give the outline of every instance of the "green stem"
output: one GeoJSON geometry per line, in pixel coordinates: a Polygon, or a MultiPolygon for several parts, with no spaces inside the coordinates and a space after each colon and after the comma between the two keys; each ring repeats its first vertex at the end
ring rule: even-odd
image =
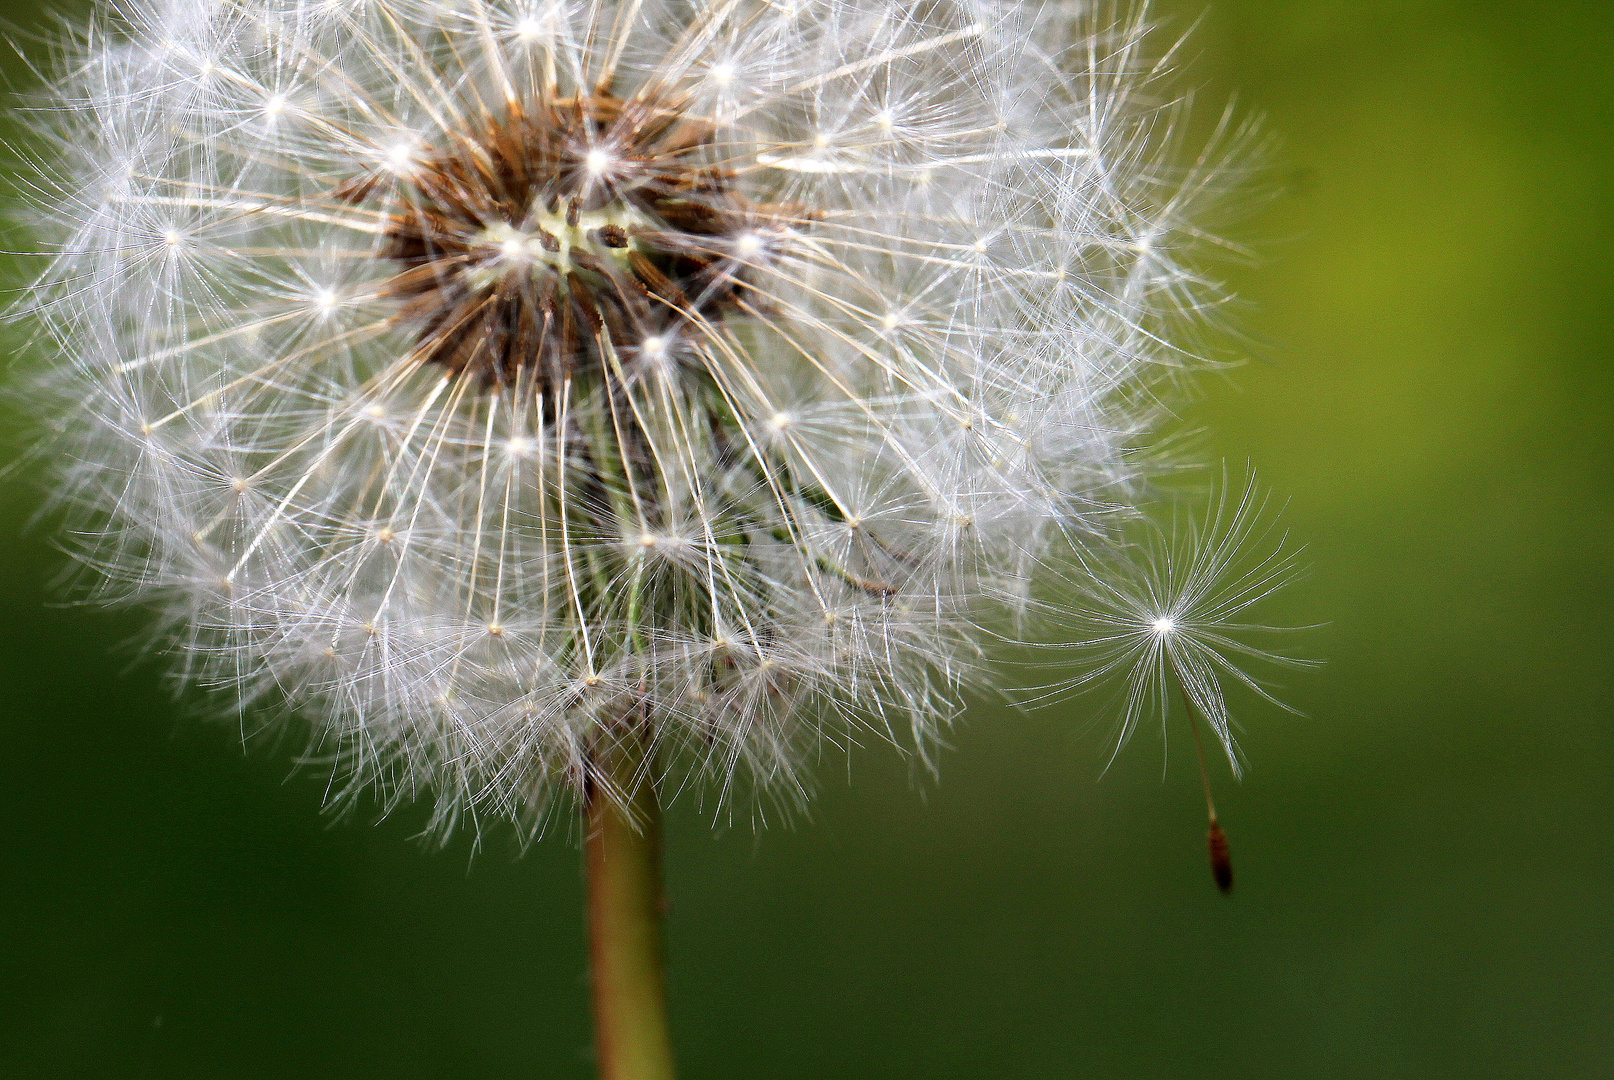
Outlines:
{"type": "Polygon", "coordinates": [[[597,762],[617,787],[616,798],[599,783],[591,783],[587,794],[585,850],[593,1005],[599,1080],[672,1080],[674,1072],[665,1003],[662,925],[664,904],[660,880],[661,813],[651,770],[646,767],[644,749],[635,736],[627,733],[613,746],[603,748],[597,762]],[[626,814],[618,800],[628,794],[626,814]]]}

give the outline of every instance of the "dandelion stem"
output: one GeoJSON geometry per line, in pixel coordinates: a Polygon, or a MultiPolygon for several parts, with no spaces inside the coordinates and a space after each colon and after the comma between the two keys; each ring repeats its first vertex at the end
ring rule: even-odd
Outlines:
{"type": "Polygon", "coordinates": [[[664,905],[660,879],[661,812],[645,748],[637,734],[626,734],[594,752],[603,779],[590,781],[587,794],[585,855],[588,899],[588,919],[597,1059],[600,1080],[672,1080],[674,1071],[665,1003],[662,921],[664,905]]]}

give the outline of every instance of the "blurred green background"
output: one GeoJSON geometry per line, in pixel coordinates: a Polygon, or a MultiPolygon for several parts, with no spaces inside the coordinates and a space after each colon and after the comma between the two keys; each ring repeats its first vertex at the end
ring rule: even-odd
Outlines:
{"type": "MultiPolygon", "coordinates": [[[[1178,30],[1198,19],[1183,81],[1210,104],[1232,96],[1278,137],[1279,198],[1235,229],[1265,260],[1234,273],[1255,361],[1205,385],[1191,418],[1213,432],[1206,456],[1252,465],[1288,505],[1285,519],[1315,570],[1263,609],[1271,622],[1330,622],[1299,646],[1328,666],[1288,678],[1287,696],[1308,718],[1246,708],[1249,777],[1218,792],[1240,875],[1231,899],[1210,885],[1192,760],[1146,733],[1101,777],[1108,748],[1081,701],[1028,715],[974,708],[932,784],[877,749],[825,764],[812,820],[764,832],[712,830],[691,805],[675,811],[670,836],[672,1007],[687,1078],[1598,1077],[1614,1075],[1614,723],[1610,716],[1614,223],[1610,195],[1614,17],[1605,4],[1221,0],[1158,7],[1178,30]]],[[[506,835],[432,851],[413,841],[419,815],[323,817],[318,776],[287,777],[285,754],[242,751],[232,729],[181,719],[155,666],[126,648],[140,615],[50,605],[61,558],[25,520],[38,502],[24,475],[4,480],[0,672],[0,936],[0,1077],[584,1078],[590,1074],[578,854],[560,834],[518,859],[506,835]]],[[[18,27],[37,25],[39,7],[11,5],[18,27]]]]}

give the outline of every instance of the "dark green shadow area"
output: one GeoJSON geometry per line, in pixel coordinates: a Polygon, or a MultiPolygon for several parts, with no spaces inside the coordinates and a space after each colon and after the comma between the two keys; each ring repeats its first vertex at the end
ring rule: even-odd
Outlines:
{"type": "MultiPolygon", "coordinates": [[[[747,826],[715,831],[692,804],[674,810],[669,847],[673,1012],[685,1076],[699,1078],[1104,1078],[1586,1078],[1614,1071],[1614,722],[1611,718],[1614,406],[1614,209],[1609,201],[1614,25],[1603,5],[1223,1],[1168,6],[1177,27],[1203,15],[1182,84],[1269,118],[1278,197],[1233,228],[1264,260],[1233,275],[1253,361],[1204,387],[1186,421],[1207,428],[1206,458],[1250,463],[1279,496],[1313,573],[1262,608],[1272,623],[1329,622],[1299,646],[1328,665],[1285,680],[1303,720],[1243,702],[1250,775],[1217,791],[1240,873],[1234,897],[1218,896],[1205,869],[1197,779],[1184,732],[1174,732],[1163,776],[1159,732],[1146,730],[1106,774],[1106,729],[1081,699],[1027,715],[973,708],[931,783],[876,746],[824,763],[813,819],[755,834],[747,826]]],[[[326,818],[318,776],[287,777],[289,748],[243,750],[231,724],[199,722],[169,696],[158,665],[134,660],[140,614],[52,605],[63,559],[26,520],[40,502],[25,476],[9,475],[0,498],[0,778],[0,1076],[22,1078],[578,1078],[590,1075],[578,855],[564,826],[520,858],[505,834],[431,850],[412,840],[421,816],[326,818]]]]}

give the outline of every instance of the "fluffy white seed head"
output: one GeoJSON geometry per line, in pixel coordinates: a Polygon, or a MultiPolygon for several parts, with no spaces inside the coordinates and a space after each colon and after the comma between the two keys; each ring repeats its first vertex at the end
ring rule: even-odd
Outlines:
{"type": "MultiPolygon", "coordinates": [[[[972,0],[694,0],[360,0],[129,0],[86,35],[60,92],[61,248],[37,307],[60,347],[46,395],[62,407],[67,480],[111,589],[166,603],[187,673],[240,695],[290,701],[355,790],[375,780],[400,797],[433,791],[445,827],[467,811],[519,818],[590,775],[601,742],[632,731],[678,774],[791,791],[815,746],[867,727],[924,751],[982,667],[982,623],[1027,604],[1034,572],[1056,544],[1101,545],[1136,497],[1137,457],[1163,379],[1184,363],[1172,328],[1215,298],[1177,259],[1205,170],[1169,182],[1155,155],[1170,119],[1150,100],[1139,24],[1077,21],[1070,6],[972,0]]],[[[1149,624],[1158,639],[1176,635],[1176,614],[1149,624]]]]}

